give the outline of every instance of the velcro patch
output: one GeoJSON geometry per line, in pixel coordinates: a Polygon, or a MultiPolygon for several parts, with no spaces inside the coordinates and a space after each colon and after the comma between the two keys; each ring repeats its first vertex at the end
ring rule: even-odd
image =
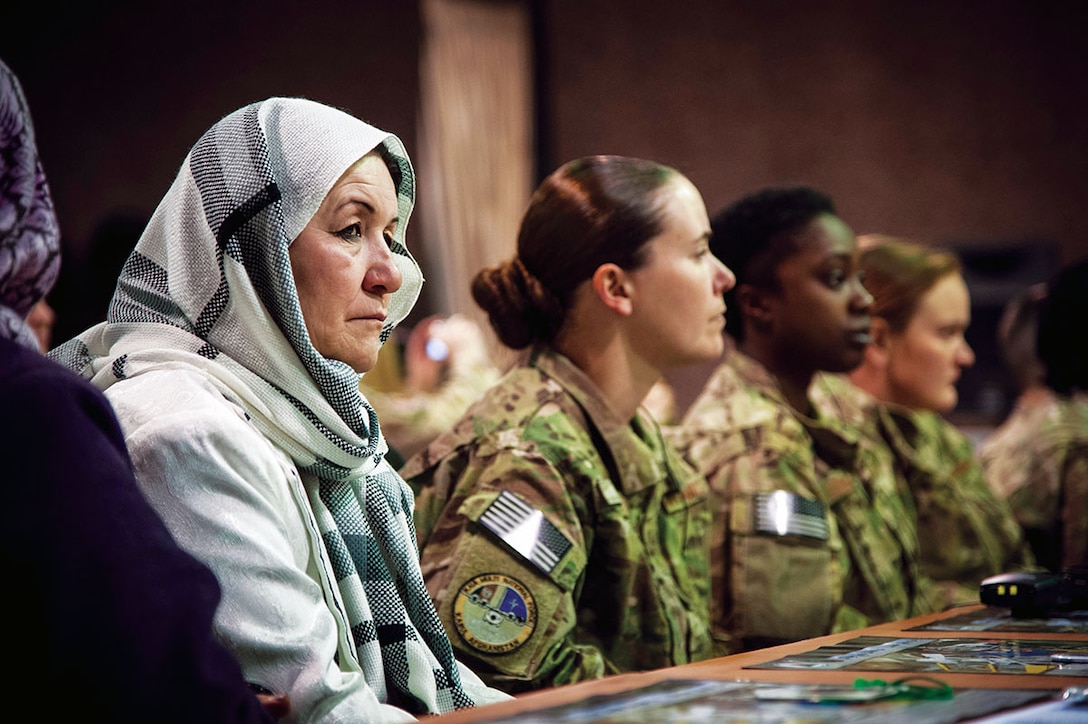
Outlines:
{"type": "Polygon", "coordinates": [[[535,630],[537,619],[536,603],[529,589],[517,579],[503,574],[490,573],[474,577],[459,588],[454,601],[453,620],[457,631],[467,644],[478,651],[494,654],[508,653],[515,650],[525,643],[535,630]]]}
{"type": "Polygon", "coordinates": [[[763,534],[783,536],[794,535],[822,540],[827,540],[829,536],[826,506],[821,502],[809,499],[781,490],[768,493],[760,493],[753,495],[753,522],[755,531],[763,534]]]}
{"type": "Polygon", "coordinates": [[[573,545],[539,510],[534,508],[519,496],[504,490],[488,507],[477,521],[511,548],[546,574],[550,574],[573,545]]]}

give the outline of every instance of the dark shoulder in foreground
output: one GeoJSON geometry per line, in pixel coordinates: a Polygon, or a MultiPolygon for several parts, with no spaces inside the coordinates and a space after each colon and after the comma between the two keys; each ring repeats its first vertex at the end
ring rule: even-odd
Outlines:
{"type": "Polygon", "coordinates": [[[0,570],[7,581],[19,580],[19,595],[9,598],[7,615],[14,624],[6,651],[20,664],[8,676],[8,686],[25,694],[7,703],[20,718],[65,720],[99,719],[114,722],[267,722],[271,720],[244,683],[238,663],[213,639],[211,625],[220,594],[212,572],[178,547],[137,486],[116,417],[104,395],[73,373],[37,353],[0,338],[0,452],[5,464],[6,499],[0,515],[0,570]],[[57,696],[46,698],[29,694],[55,684],[57,696]]]}

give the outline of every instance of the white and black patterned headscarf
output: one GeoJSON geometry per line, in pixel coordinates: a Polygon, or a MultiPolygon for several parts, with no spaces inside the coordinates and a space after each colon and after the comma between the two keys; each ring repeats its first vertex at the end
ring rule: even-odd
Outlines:
{"type": "Polygon", "coordinates": [[[38,341],[25,321],[30,309],[51,289],[59,271],[60,255],[58,226],[48,187],[37,152],[31,118],[20,84],[7,65],[0,61],[0,337],[16,341],[35,350],[39,349],[38,341]]]}
{"type": "Polygon", "coordinates": [[[55,350],[51,355],[102,388],[156,366],[183,365],[201,367],[225,395],[241,404],[261,431],[292,457],[300,472],[344,601],[355,650],[368,684],[381,700],[416,713],[443,712],[474,704],[463,691],[452,649],[421,579],[415,545],[411,491],[384,459],[386,449],[374,411],[359,392],[359,376],[348,364],[323,357],[308,339],[287,251],[342,174],[373,150],[385,159],[397,189],[399,219],[392,246],[403,283],[390,301],[383,342],[414,305],[422,284],[421,271],[404,244],[404,232],[414,204],[414,173],[400,140],[339,110],[305,99],[274,98],[239,109],[216,124],[197,142],[124,267],[105,322],[55,350]]]}

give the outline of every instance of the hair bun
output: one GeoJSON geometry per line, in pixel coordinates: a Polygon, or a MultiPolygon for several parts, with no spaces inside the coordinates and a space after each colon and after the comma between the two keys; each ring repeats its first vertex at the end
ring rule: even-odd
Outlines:
{"type": "Polygon", "coordinates": [[[562,324],[564,313],[561,305],[553,293],[515,257],[498,265],[481,270],[473,280],[471,288],[473,297],[479,306],[488,314],[491,325],[502,342],[512,349],[521,349],[537,342],[550,342],[562,324]]]}

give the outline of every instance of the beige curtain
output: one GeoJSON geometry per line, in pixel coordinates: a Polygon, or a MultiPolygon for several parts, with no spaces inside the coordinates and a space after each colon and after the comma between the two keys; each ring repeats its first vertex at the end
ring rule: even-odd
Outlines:
{"type": "Polygon", "coordinates": [[[490,331],[485,317],[472,300],[469,287],[472,277],[481,268],[514,255],[517,228],[533,184],[533,80],[529,9],[524,1],[422,0],[421,100],[418,172],[424,270],[440,314],[459,312],[468,315],[490,331]]]}

